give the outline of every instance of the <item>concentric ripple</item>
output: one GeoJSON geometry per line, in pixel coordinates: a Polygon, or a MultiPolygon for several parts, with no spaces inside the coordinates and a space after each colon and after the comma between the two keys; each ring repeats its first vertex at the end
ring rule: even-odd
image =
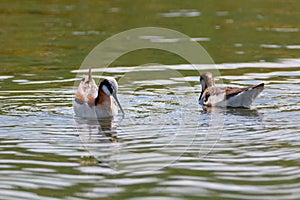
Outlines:
{"type": "MultiPolygon", "coordinates": [[[[120,99],[126,113],[125,119],[119,116],[114,120],[90,121],[73,118],[72,102],[74,89],[69,87],[18,91],[1,91],[0,136],[0,194],[3,199],[81,199],[105,198],[126,199],[178,199],[201,198],[238,199],[299,199],[300,155],[299,117],[300,113],[300,101],[299,66],[294,64],[282,71],[282,62],[276,63],[262,63],[260,68],[273,70],[270,72],[256,70],[259,66],[250,63],[238,73],[232,74],[232,70],[242,65],[223,64],[219,66],[224,84],[243,86],[262,81],[266,83],[266,88],[256,101],[251,109],[235,109],[203,111],[197,104],[200,87],[197,76],[192,76],[193,68],[176,65],[169,67],[180,72],[187,72],[189,76],[178,78],[140,82],[141,87],[134,91],[125,85],[120,85],[120,99]],[[217,116],[222,119],[222,124],[218,124],[222,129],[218,132],[211,128],[217,116]],[[183,87],[177,84],[188,80],[191,87],[183,87]]],[[[110,76],[117,72],[121,78],[122,73],[132,70],[139,74],[136,68],[117,67],[110,71],[105,72],[110,76]]],[[[154,66],[152,70],[162,70],[160,66],[154,66]]],[[[25,84],[22,82],[14,82],[14,84],[25,84]]],[[[32,83],[27,81],[27,86],[32,83]]]]}

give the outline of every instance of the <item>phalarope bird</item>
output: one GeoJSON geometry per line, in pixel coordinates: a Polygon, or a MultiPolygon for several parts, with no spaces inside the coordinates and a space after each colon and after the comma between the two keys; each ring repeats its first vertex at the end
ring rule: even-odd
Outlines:
{"type": "Polygon", "coordinates": [[[200,82],[202,87],[202,91],[200,96],[199,99],[199,104],[203,106],[212,107],[210,106],[225,107],[241,107],[250,108],[251,103],[253,102],[255,98],[259,95],[264,88],[264,83],[244,88],[227,87],[223,88],[217,88],[215,85],[212,74],[209,72],[207,72],[202,74],[200,78],[200,82]]]}
{"type": "Polygon", "coordinates": [[[106,78],[100,82],[99,86],[98,88],[96,84],[92,77],[91,70],[89,68],[89,74],[84,76],[81,81],[77,90],[75,98],[73,105],[74,111],[76,116],[83,118],[110,118],[118,114],[118,110],[117,105],[118,105],[123,115],[125,114],[121,106],[117,97],[118,87],[117,81],[111,77],[106,78]]]}

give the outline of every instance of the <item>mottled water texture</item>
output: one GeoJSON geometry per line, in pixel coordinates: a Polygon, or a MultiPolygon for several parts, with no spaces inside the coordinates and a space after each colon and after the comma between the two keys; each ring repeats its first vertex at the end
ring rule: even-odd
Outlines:
{"type": "MultiPolygon", "coordinates": [[[[0,1],[0,8],[0,179],[0,199],[156,199],[300,199],[300,149],[299,124],[300,106],[300,41],[299,37],[300,5],[297,1],[232,1],[179,1],[76,1],[58,1],[0,1]],[[107,38],[122,31],[145,26],[169,28],[186,34],[204,47],[216,63],[192,65],[177,55],[162,50],[146,49],[131,52],[117,59],[107,68],[100,66],[92,70],[97,81],[106,76],[112,76],[119,80],[119,98],[126,113],[125,117],[118,116],[113,120],[84,120],[74,118],[72,107],[75,89],[74,84],[77,75],[85,74],[87,70],[80,69],[81,62],[93,48],[107,38]],[[202,110],[198,103],[200,92],[199,73],[219,69],[216,79],[218,86],[226,85],[241,87],[264,82],[267,86],[250,109],[216,109],[202,110]]],[[[170,38],[141,35],[138,39],[156,43],[180,43],[182,38],[170,38]]]]}

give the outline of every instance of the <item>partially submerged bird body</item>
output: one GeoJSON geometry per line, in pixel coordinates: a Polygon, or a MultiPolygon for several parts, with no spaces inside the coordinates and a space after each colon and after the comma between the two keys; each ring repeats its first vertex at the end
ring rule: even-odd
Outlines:
{"type": "Polygon", "coordinates": [[[121,106],[117,97],[118,84],[114,78],[109,77],[101,81],[99,88],[96,84],[91,75],[91,70],[89,70],[89,75],[87,76],[85,75],[82,79],[77,90],[74,101],[73,106],[76,117],[97,119],[102,118],[110,118],[118,114],[118,110],[117,105],[119,106],[123,114],[125,114],[121,106]]]}
{"type": "Polygon", "coordinates": [[[199,102],[202,106],[206,106],[211,107],[211,106],[224,107],[241,107],[250,108],[250,106],[254,100],[261,92],[264,88],[264,83],[259,84],[257,85],[244,88],[227,87],[221,88],[216,87],[211,73],[203,73],[200,78],[200,82],[202,86],[202,90],[201,94],[199,98],[199,102]]]}

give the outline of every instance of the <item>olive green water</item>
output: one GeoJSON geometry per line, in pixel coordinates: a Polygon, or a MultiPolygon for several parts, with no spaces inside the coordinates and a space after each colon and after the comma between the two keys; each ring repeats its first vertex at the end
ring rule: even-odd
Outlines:
{"type": "MultiPolygon", "coordinates": [[[[33,1],[4,1],[0,2],[0,121],[0,199],[221,199],[299,199],[300,153],[299,131],[300,97],[300,4],[296,0],[236,1],[200,1],[196,0],[186,1],[173,0],[157,1],[33,1]],[[119,97],[126,113],[125,119],[119,116],[112,122],[113,128],[100,122],[75,120],[72,107],[75,78],[82,62],[93,48],[106,39],[120,32],[141,27],[160,27],[175,30],[187,35],[204,47],[217,65],[200,65],[201,71],[219,69],[220,74],[217,78],[232,86],[245,86],[261,82],[266,82],[266,88],[254,103],[251,109],[234,109],[203,112],[196,102],[200,92],[199,73],[183,58],[170,52],[154,49],[143,49],[124,54],[104,70],[102,65],[93,71],[117,78],[120,82],[119,97]],[[131,82],[121,81],[129,74],[136,79],[131,82]]],[[[152,38],[156,42],[180,44],[180,41],[163,38],[152,38]]],[[[106,54],[113,53],[111,49],[106,54]]]]}

